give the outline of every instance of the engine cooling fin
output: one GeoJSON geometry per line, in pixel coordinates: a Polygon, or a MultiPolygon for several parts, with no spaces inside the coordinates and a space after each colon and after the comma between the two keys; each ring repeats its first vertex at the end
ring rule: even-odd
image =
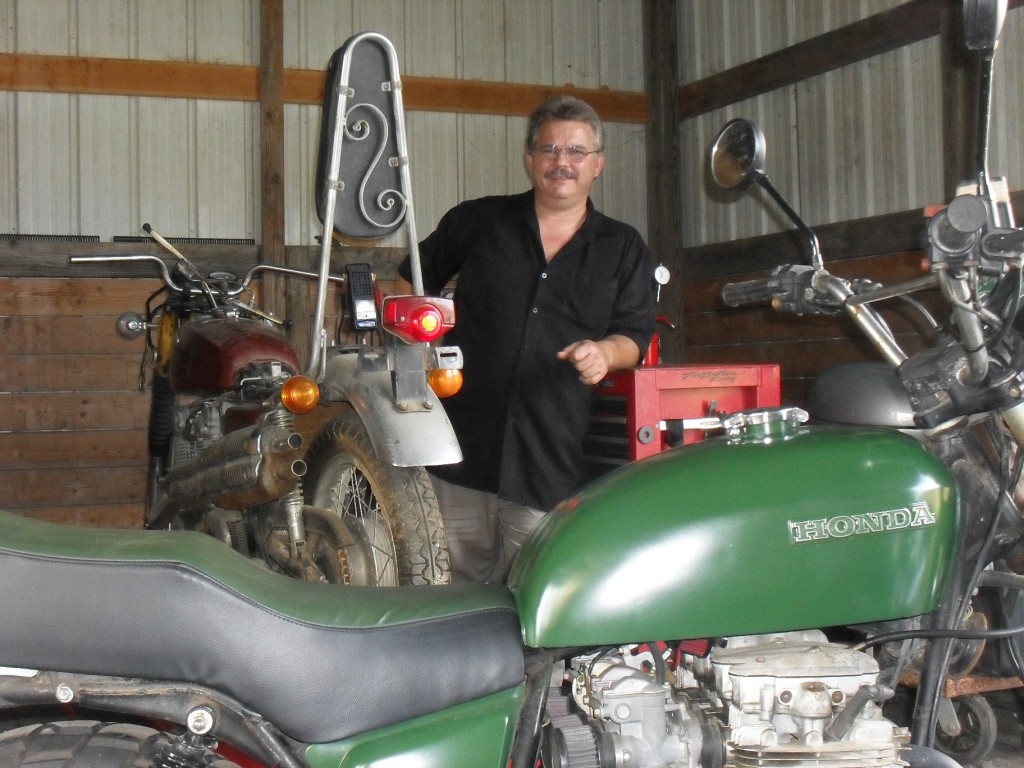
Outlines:
{"type": "Polygon", "coordinates": [[[741,747],[734,745],[727,764],[728,768],[890,768],[906,765],[899,758],[897,748],[889,743],[867,748],[864,744],[852,745],[838,742],[814,747],[804,746],[741,747]]]}

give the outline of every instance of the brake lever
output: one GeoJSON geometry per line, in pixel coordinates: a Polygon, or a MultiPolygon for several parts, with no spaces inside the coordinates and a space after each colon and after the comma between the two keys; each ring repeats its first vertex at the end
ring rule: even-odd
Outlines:
{"type": "Polygon", "coordinates": [[[817,268],[805,265],[790,265],[786,268],[778,271],[772,277],[773,300],[772,305],[778,311],[796,315],[834,315],[842,311],[842,301],[833,290],[821,290],[822,275],[835,280],[824,268],[817,268]]]}

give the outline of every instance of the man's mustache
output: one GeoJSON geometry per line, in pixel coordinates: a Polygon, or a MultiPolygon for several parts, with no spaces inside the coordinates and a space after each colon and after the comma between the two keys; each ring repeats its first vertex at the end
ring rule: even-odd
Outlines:
{"type": "Polygon", "coordinates": [[[547,178],[556,179],[575,179],[578,177],[570,169],[563,167],[559,167],[549,171],[546,175],[547,178]]]}

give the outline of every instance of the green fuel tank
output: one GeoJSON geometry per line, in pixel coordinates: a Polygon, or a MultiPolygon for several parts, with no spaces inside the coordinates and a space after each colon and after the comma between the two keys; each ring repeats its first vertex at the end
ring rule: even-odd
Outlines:
{"type": "Polygon", "coordinates": [[[526,646],[555,647],[610,645],[641,641],[730,636],[896,619],[930,612],[940,603],[954,549],[957,525],[957,493],[951,474],[914,439],[892,429],[787,425],[766,431],[754,429],[672,450],[611,472],[559,505],[524,544],[508,581],[520,614],[526,646]]]}

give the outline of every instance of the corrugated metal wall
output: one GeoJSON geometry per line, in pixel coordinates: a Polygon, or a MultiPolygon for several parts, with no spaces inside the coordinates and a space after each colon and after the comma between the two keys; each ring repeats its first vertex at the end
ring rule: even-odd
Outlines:
{"type": "MultiPolygon", "coordinates": [[[[0,233],[112,235],[136,234],[144,220],[173,236],[259,238],[258,124],[255,104],[191,100],[0,92],[0,233]]],[[[919,207],[948,197],[935,156],[941,143],[939,43],[934,38],[684,122],[680,172],[685,196],[681,222],[685,246],[730,240],[784,228],[776,208],[709,190],[704,168],[707,145],[722,122],[739,114],[757,119],[769,139],[769,175],[812,225],[919,207]]],[[[395,41],[405,75],[643,90],[641,0],[289,0],[285,5],[285,67],[321,70],[334,50],[353,32],[375,28],[395,41]]],[[[0,0],[0,45],[4,51],[256,64],[258,0],[0,0]]],[[[528,184],[520,163],[524,118],[411,112],[407,117],[418,230],[425,235],[453,202],[475,196],[521,190],[528,184]]],[[[895,0],[720,0],[686,0],[679,5],[680,80],[687,83],[895,6],[895,0]]],[[[1024,13],[1009,12],[998,63],[991,169],[1019,187],[1024,174],[1018,124],[1024,105],[1024,13]]],[[[320,109],[316,107],[286,106],[286,244],[311,244],[319,230],[311,201],[320,109]]],[[[600,208],[646,231],[645,138],[641,124],[609,124],[608,167],[594,195],[600,208]]]]}
{"type": "MultiPolygon", "coordinates": [[[[953,191],[943,189],[940,47],[938,38],[933,38],[683,122],[681,171],[684,199],[682,222],[684,245],[692,246],[753,236],[791,227],[758,189],[746,199],[711,188],[706,176],[706,150],[721,125],[737,115],[754,119],[768,138],[767,171],[773,182],[811,226],[912,209],[946,200],[953,191]]],[[[713,3],[690,0],[679,5],[680,82],[691,82],[899,5],[895,0],[757,0],[723,0],[713,3]]],[[[1019,119],[1024,109],[1024,80],[1019,76],[1024,60],[1024,14],[1020,9],[1009,12],[998,54],[990,169],[993,175],[1008,175],[1012,190],[1024,185],[1024,154],[1019,119]]]]}
{"type": "MultiPolygon", "coordinates": [[[[399,0],[377,3],[298,0],[296,14],[286,13],[285,67],[320,69],[340,43],[355,31],[372,30],[385,34],[396,45],[404,74],[475,80],[643,91],[642,31],[638,0],[555,0],[399,0]]],[[[480,115],[461,115],[409,112],[407,122],[418,230],[425,235],[447,209],[458,201],[484,195],[525,190],[529,185],[521,161],[526,118],[480,115]]],[[[596,204],[608,214],[626,220],[646,232],[645,138],[643,125],[608,124],[607,168],[594,194],[596,204]]],[[[288,199],[303,199],[302,205],[288,205],[287,242],[308,244],[319,227],[308,203],[319,121],[319,108],[298,106],[286,108],[286,136],[297,137],[287,147],[288,199]]]]}
{"type": "MultiPolygon", "coordinates": [[[[0,93],[0,179],[0,233],[97,235],[105,241],[116,235],[137,235],[144,220],[162,231],[177,236],[252,238],[258,231],[259,194],[253,194],[258,177],[255,105],[237,102],[28,93],[0,93]]],[[[6,52],[253,64],[257,2],[242,0],[160,2],[156,0],[7,0],[1,4],[6,52]]]]}
{"type": "MultiPolygon", "coordinates": [[[[28,93],[0,93],[0,233],[112,235],[135,235],[145,220],[166,235],[259,239],[258,112],[252,103],[28,93]]],[[[402,74],[643,91],[643,55],[640,0],[338,0],[286,0],[284,67],[323,70],[332,52],[356,31],[373,30],[386,34],[398,49],[402,74]]],[[[0,0],[0,47],[7,52],[213,62],[254,65],[258,56],[259,0],[0,0]]],[[[410,112],[407,121],[418,231],[427,234],[448,206],[470,197],[523,190],[528,186],[521,160],[525,118],[410,112]]],[[[286,244],[312,244],[320,229],[311,203],[320,108],[290,105],[285,108],[286,244]]],[[[643,125],[609,124],[607,169],[594,194],[600,208],[646,231],[645,139],[643,125]]]]}

